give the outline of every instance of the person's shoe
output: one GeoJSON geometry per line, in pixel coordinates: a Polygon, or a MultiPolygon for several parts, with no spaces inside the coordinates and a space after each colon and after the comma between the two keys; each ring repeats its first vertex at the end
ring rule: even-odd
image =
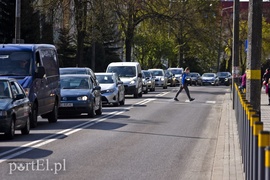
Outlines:
{"type": "Polygon", "coordinates": [[[174,100],[176,101],[180,101],[175,97],[174,100]]]}
{"type": "Polygon", "coordinates": [[[190,101],[194,101],[196,99],[194,98],[190,98],[190,101]]]}

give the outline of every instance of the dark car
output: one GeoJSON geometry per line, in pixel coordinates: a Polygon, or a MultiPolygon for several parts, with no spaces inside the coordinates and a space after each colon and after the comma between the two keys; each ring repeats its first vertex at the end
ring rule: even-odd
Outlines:
{"type": "Polygon", "coordinates": [[[169,70],[165,70],[165,75],[168,79],[167,83],[168,81],[168,85],[169,83],[171,87],[175,87],[177,82],[175,75],[169,70]]]}
{"type": "Polygon", "coordinates": [[[76,114],[79,115],[83,113],[87,113],[89,117],[93,117],[96,115],[94,114],[101,115],[102,113],[102,108],[101,87],[99,86],[94,86],[94,84],[92,80],[90,75],[86,75],[80,74],[81,75],[76,74],[72,75],[71,74],[67,75],[61,75],[60,77],[61,89],[61,101],[59,109],[59,115],[72,115],[76,114]]]}
{"type": "Polygon", "coordinates": [[[190,72],[189,74],[191,81],[191,85],[193,85],[197,86],[199,84],[200,80],[200,74],[196,72],[190,72]]]}
{"type": "Polygon", "coordinates": [[[0,132],[6,133],[5,134],[6,138],[11,139],[13,138],[15,134],[15,130],[21,130],[22,135],[23,134],[29,134],[30,130],[30,120],[31,108],[30,102],[23,89],[19,83],[14,79],[8,78],[1,78],[0,81],[0,132]]]}
{"type": "Polygon", "coordinates": [[[229,86],[232,82],[232,77],[230,72],[218,72],[217,75],[219,78],[219,82],[222,86],[223,85],[229,86]]]}
{"type": "Polygon", "coordinates": [[[0,48],[0,76],[12,78],[16,79],[20,83],[24,90],[31,103],[31,111],[30,122],[32,127],[36,127],[38,118],[40,114],[43,118],[47,118],[50,123],[57,122],[58,112],[58,106],[60,102],[60,98],[59,69],[56,47],[54,45],[46,44],[3,44],[0,48]]]}

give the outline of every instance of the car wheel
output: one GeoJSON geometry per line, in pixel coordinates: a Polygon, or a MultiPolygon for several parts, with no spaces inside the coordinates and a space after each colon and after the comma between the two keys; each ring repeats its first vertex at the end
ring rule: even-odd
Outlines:
{"type": "Polygon", "coordinates": [[[148,93],[148,88],[145,88],[147,89],[143,92],[146,94],[148,93]]]}
{"type": "Polygon", "coordinates": [[[138,98],[139,97],[138,94],[138,89],[136,89],[134,95],[133,96],[134,98],[138,98]]]}
{"type": "Polygon", "coordinates": [[[36,103],[34,103],[32,108],[32,112],[30,118],[30,124],[32,128],[38,127],[37,126],[37,118],[38,114],[37,116],[38,112],[38,108],[36,103]]]}
{"type": "Polygon", "coordinates": [[[11,123],[8,131],[6,132],[5,133],[6,140],[7,139],[13,139],[15,134],[15,119],[14,116],[11,120],[11,123]]]}
{"type": "Polygon", "coordinates": [[[88,117],[93,118],[95,116],[94,103],[95,102],[92,102],[91,107],[88,111],[88,117]]]}
{"type": "Polygon", "coordinates": [[[102,115],[102,101],[100,101],[99,108],[99,109],[95,111],[96,115],[102,115]]]}
{"type": "Polygon", "coordinates": [[[26,135],[28,135],[30,131],[30,119],[28,115],[26,122],[26,123],[23,129],[21,129],[21,134],[26,135]]]}
{"type": "Polygon", "coordinates": [[[119,106],[119,93],[117,97],[117,102],[113,103],[113,106],[117,106],[115,107],[119,106]]]}
{"type": "Polygon", "coordinates": [[[58,114],[58,104],[56,100],[53,108],[53,110],[49,113],[48,114],[48,119],[49,123],[52,123],[57,122],[58,114]]]}
{"type": "Polygon", "coordinates": [[[124,105],[125,103],[125,96],[124,96],[122,101],[120,101],[120,105],[124,105]]]}
{"type": "Polygon", "coordinates": [[[138,97],[142,97],[142,93],[141,91],[138,95],[138,97]]]}
{"type": "Polygon", "coordinates": [[[155,84],[153,90],[154,92],[155,90],[155,84]]]}

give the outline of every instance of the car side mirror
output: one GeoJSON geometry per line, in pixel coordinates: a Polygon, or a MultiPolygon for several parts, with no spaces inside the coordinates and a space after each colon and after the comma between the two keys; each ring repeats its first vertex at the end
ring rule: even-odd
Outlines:
{"type": "Polygon", "coordinates": [[[26,96],[23,94],[18,94],[16,95],[15,96],[15,100],[19,100],[24,98],[26,96]]]}
{"type": "Polygon", "coordinates": [[[95,90],[101,90],[101,87],[100,86],[96,86],[92,89],[95,90]]]}
{"type": "Polygon", "coordinates": [[[45,68],[43,66],[39,66],[38,68],[37,66],[37,70],[35,76],[37,78],[43,78],[43,77],[45,74],[45,68]]]}

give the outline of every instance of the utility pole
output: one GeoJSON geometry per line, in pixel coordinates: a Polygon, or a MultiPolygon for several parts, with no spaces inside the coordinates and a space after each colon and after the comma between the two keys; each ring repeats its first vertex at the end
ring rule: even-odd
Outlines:
{"type": "MultiPolygon", "coordinates": [[[[239,41],[239,10],[240,12],[239,5],[239,0],[234,0],[233,11],[233,45],[232,62],[232,72],[233,76],[232,83],[233,92],[235,91],[234,87],[234,83],[238,83],[239,77],[239,41]]],[[[233,99],[235,98],[234,95],[236,93],[233,93],[233,99]]],[[[233,107],[234,109],[234,105],[233,103],[233,107]]]]}
{"type": "Polygon", "coordinates": [[[246,97],[248,101],[259,114],[260,114],[261,89],[261,57],[262,35],[262,0],[250,0],[249,3],[248,27],[248,41],[247,64],[247,76],[246,97]]]}
{"type": "Polygon", "coordinates": [[[20,43],[21,39],[20,35],[21,27],[20,28],[21,22],[20,24],[21,18],[21,0],[16,0],[16,4],[15,19],[15,36],[13,42],[16,43],[20,43]]]}

